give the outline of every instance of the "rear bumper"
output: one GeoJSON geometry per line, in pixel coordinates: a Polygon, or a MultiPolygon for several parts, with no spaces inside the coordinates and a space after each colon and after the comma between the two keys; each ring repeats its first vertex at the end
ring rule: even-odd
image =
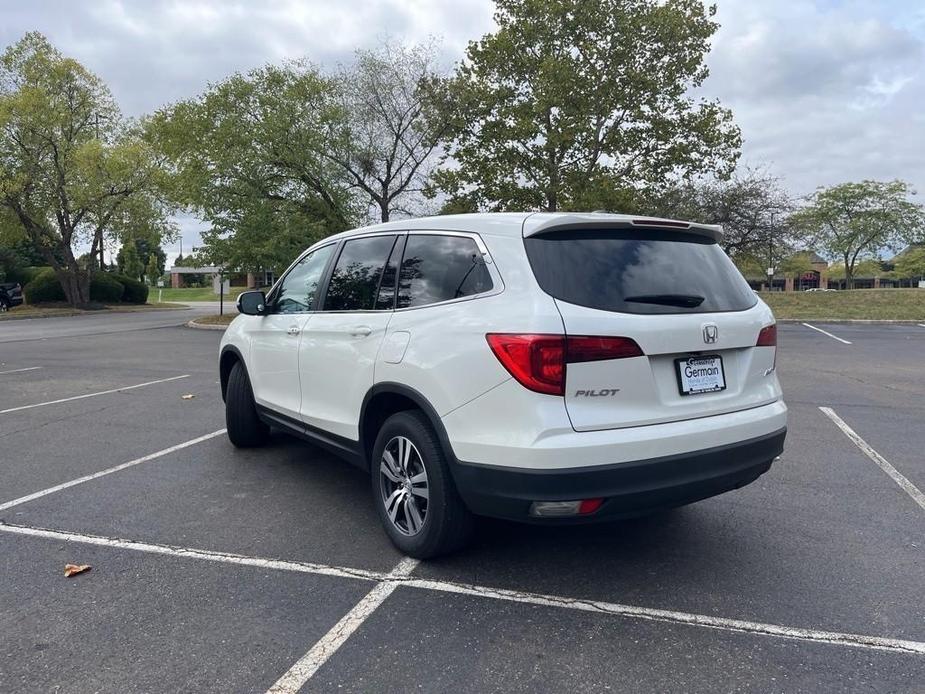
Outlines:
{"type": "Polygon", "coordinates": [[[453,466],[454,479],[461,495],[471,510],[477,514],[529,522],[562,523],[587,522],[634,516],[653,511],[687,504],[747,485],[769,469],[772,462],[783,450],[786,427],[772,433],[743,441],[698,451],[643,460],[590,467],[541,470],[516,469],[459,462],[453,466]],[[564,518],[537,518],[528,515],[532,501],[576,500],[602,497],[606,499],[598,511],[589,515],[564,518]]]}

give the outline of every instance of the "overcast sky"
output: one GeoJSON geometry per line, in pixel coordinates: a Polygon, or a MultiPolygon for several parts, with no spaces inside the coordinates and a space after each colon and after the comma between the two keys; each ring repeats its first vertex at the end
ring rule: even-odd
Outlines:
{"type": "MultiPolygon", "coordinates": [[[[702,91],[731,107],[744,134],[743,164],[769,167],[796,195],[810,192],[817,186],[867,178],[904,178],[925,192],[925,4],[920,0],[716,0],[720,25],[708,61],[712,73],[702,91]]],[[[195,95],[230,73],[289,58],[306,57],[324,66],[347,61],[357,47],[373,46],[386,36],[407,41],[440,38],[448,67],[461,56],[468,41],[492,30],[492,3],[488,0],[329,0],[232,2],[223,0],[0,0],[0,44],[8,45],[32,29],[42,32],[64,53],[76,58],[107,81],[125,113],[138,116],[172,101],[195,95]]],[[[184,219],[184,250],[198,241],[196,220],[184,219]]]]}

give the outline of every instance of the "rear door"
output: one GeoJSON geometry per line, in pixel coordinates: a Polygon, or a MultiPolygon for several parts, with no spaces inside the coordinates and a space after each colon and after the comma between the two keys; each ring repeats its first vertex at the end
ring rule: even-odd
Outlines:
{"type": "Polygon", "coordinates": [[[774,371],[774,347],[755,347],[762,328],[774,321],[714,239],[705,234],[669,229],[624,227],[609,229],[575,229],[545,232],[525,238],[527,253],[539,285],[555,298],[568,336],[629,337],[639,345],[642,355],[627,358],[583,361],[569,359],[566,368],[566,406],[574,428],[581,431],[644,425],[706,416],[755,407],[776,400],[779,392],[774,371]]]}
{"type": "Polygon", "coordinates": [[[324,292],[322,310],[313,315],[302,337],[299,356],[301,391],[301,419],[307,425],[355,442],[359,439],[358,422],[363,399],[373,384],[376,357],[394,308],[396,271],[401,255],[400,237],[396,234],[378,234],[370,236],[349,239],[343,243],[324,292]]]}

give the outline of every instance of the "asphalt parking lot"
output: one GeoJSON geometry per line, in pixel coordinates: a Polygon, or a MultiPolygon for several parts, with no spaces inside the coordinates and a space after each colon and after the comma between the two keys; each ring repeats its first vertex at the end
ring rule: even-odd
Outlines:
{"type": "Polygon", "coordinates": [[[226,440],[215,362],[220,333],[177,327],[184,316],[147,321],[117,332],[99,324],[19,322],[0,323],[0,692],[337,691],[925,692],[925,330],[925,325],[780,325],[778,365],[791,415],[786,452],[769,473],[744,489],[664,514],[609,525],[552,529],[484,521],[472,548],[450,558],[417,564],[394,551],[377,523],[365,475],[310,445],[277,434],[268,448],[238,452],[226,440]],[[64,564],[91,564],[91,571],[66,580],[64,564]]]}

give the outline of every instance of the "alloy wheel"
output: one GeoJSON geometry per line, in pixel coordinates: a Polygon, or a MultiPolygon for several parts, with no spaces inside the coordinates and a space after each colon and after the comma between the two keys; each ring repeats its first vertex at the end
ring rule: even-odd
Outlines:
{"type": "Polygon", "coordinates": [[[411,440],[403,436],[394,436],[384,447],[379,466],[380,491],[387,516],[392,524],[401,534],[410,536],[417,535],[423,527],[427,517],[429,498],[428,478],[420,453],[411,440]]]}

